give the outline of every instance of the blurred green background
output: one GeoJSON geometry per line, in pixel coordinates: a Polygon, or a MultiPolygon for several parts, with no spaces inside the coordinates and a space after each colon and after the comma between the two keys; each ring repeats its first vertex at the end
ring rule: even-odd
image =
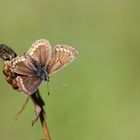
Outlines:
{"type": "MultiPolygon", "coordinates": [[[[49,87],[51,95],[47,96],[47,85],[44,81],[39,88],[46,103],[45,109],[47,113],[47,121],[50,131],[53,140],[140,140],[140,1],[132,0],[121,0],[117,1],[113,0],[70,0],[72,1],[62,0],[57,1],[53,0],[26,0],[22,1],[14,0],[0,0],[0,43],[5,43],[13,48],[17,53],[26,52],[34,41],[38,39],[44,38],[49,40],[52,46],[59,44],[67,44],[76,48],[79,53],[77,60],[50,78],[49,87]],[[66,83],[69,85],[63,87],[62,82],[66,83]]],[[[33,128],[31,125],[31,121],[34,115],[34,107],[31,100],[17,121],[14,120],[15,115],[19,108],[26,98],[24,94],[13,90],[6,81],[4,76],[2,73],[3,62],[1,59],[0,64],[0,81],[2,82],[0,85],[0,140],[37,140],[44,137],[39,121],[33,128]]]]}

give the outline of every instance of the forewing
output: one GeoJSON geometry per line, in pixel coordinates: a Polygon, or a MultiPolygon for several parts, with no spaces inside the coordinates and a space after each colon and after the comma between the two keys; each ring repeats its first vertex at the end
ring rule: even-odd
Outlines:
{"type": "Polygon", "coordinates": [[[48,65],[47,68],[48,75],[49,74],[51,74],[56,72],[64,67],[70,63],[77,57],[78,53],[76,50],[76,49],[66,45],[57,45],[54,50],[53,55],[52,54],[51,60],[48,65]]]}
{"type": "Polygon", "coordinates": [[[19,89],[25,93],[25,94],[30,95],[31,95],[37,91],[38,87],[42,81],[42,79],[40,77],[36,76],[32,77],[24,76],[17,76],[17,78],[16,78],[19,89]]]}
{"type": "Polygon", "coordinates": [[[44,39],[42,39],[35,41],[32,45],[32,46],[29,50],[26,55],[30,55],[33,59],[37,60],[41,65],[43,67],[45,67],[47,65],[51,58],[51,47],[49,41],[48,41],[44,39]]]}
{"type": "Polygon", "coordinates": [[[10,60],[8,64],[10,65],[12,71],[20,75],[33,76],[35,76],[36,72],[36,68],[33,64],[31,58],[23,55],[24,56],[17,56],[15,59],[14,57],[11,61],[10,60]]]}

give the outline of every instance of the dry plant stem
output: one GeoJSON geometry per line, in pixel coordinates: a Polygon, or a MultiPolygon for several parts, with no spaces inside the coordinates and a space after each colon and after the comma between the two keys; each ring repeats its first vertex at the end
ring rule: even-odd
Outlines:
{"type": "Polygon", "coordinates": [[[35,108],[36,115],[34,121],[33,119],[32,125],[34,125],[34,124],[38,119],[39,117],[41,122],[41,123],[45,136],[46,140],[51,140],[50,133],[49,135],[49,130],[47,126],[47,124],[45,120],[45,112],[43,108],[44,103],[43,105],[42,102],[43,104],[42,100],[43,101],[40,95],[38,97],[39,91],[36,92],[36,93],[31,96],[31,98],[34,104],[35,108]]]}
{"type": "Polygon", "coordinates": [[[16,120],[17,120],[19,116],[26,106],[29,100],[29,96],[24,103],[22,105],[19,110],[16,114],[16,120]]]}
{"type": "Polygon", "coordinates": [[[46,123],[44,115],[41,113],[40,112],[40,116],[39,116],[43,130],[44,130],[44,135],[45,133],[46,140],[51,140],[51,139],[48,127],[47,128],[47,123],[46,123]]]}

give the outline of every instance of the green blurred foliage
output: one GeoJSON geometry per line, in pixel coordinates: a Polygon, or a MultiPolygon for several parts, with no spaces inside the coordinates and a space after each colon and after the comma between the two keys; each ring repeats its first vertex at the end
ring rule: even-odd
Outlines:
{"type": "MultiPolygon", "coordinates": [[[[68,67],[54,75],[50,78],[49,87],[51,95],[47,97],[47,85],[44,81],[40,87],[40,89],[43,97],[46,103],[45,109],[47,113],[47,120],[51,135],[53,140],[136,140],[140,140],[140,62],[139,64],[140,56],[140,1],[132,0],[123,0],[119,1],[111,0],[79,0],[75,1],[61,0],[57,1],[53,0],[26,0],[22,1],[14,0],[10,1],[6,0],[0,0],[0,43],[5,43],[13,48],[17,53],[26,52],[34,41],[38,39],[44,38],[49,40],[52,46],[56,44],[67,44],[75,47],[79,53],[78,59],[68,66],[68,67]],[[69,86],[61,86],[62,82],[67,83],[69,86]]],[[[5,140],[37,140],[44,137],[39,121],[33,128],[31,125],[31,121],[34,115],[34,107],[31,100],[17,122],[14,121],[14,117],[16,112],[27,97],[24,94],[13,90],[7,83],[3,74],[2,73],[3,62],[1,59],[0,66],[0,78],[1,82],[0,87],[0,139],[5,140]]]]}

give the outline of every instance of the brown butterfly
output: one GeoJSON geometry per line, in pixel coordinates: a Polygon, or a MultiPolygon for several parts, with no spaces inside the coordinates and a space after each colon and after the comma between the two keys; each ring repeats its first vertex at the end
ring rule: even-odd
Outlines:
{"type": "Polygon", "coordinates": [[[40,39],[33,43],[31,48],[29,50],[25,55],[18,56],[7,63],[10,65],[11,69],[11,71],[17,74],[16,80],[19,88],[22,91],[28,95],[31,95],[37,91],[38,87],[42,81],[43,80],[48,81],[49,79],[50,74],[52,74],[56,72],[64,67],[75,59],[78,54],[78,52],[73,48],[69,46],[65,45],[56,45],[56,48],[55,46],[54,50],[52,54],[51,47],[49,41],[48,41],[44,39],[40,39]]]}

